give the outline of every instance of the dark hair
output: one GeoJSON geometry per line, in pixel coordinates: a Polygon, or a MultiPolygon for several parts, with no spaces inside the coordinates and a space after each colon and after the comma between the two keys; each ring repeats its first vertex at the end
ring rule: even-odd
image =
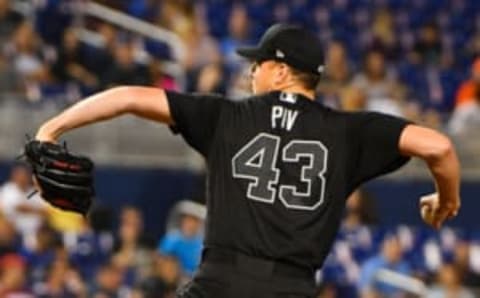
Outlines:
{"type": "Polygon", "coordinates": [[[306,88],[310,90],[315,90],[320,81],[322,76],[319,74],[315,74],[306,72],[290,67],[291,71],[291,72],[296,79],[306,88]]]}
{"type": "Polygon", "coordinates": [[[362,188],[357,189],[360,201],[358,209],[357,211],[360,218],[361,223],[365,225],[374,225],[378,223],[378,215],[375,203],[375,198],[369,192],[362,188]]]}
{"type": "Polygon", "coordinates": [[[424,29],[431,29],[437,32],[438,34],[439,28],[438,24],[434,21],[431,21],[426,23],[423,26],[424,29]]]}

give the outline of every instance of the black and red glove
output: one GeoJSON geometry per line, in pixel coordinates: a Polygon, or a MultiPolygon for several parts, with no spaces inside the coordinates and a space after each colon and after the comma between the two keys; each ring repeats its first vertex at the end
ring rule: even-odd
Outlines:
{"type": "Polygon", "coordinates": [[[92,205],[94,193],[93,175],[94,163],[88,158],[70,153],[65,146],[47,142],[43,142],[35,140],[29,140],[25,146],[25,155],[29,164],[31,165],[37,188],[43,198],[52,205],[67,211],[71,211],[86,215],[92,205]]]}

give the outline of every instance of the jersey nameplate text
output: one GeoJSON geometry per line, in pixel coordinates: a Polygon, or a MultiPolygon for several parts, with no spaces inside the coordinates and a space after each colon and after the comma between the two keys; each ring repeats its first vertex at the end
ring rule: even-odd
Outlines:
{"type": "Polygon", "coordinates": [[[295,110],[286,108],[282,106],[272,106],[271,115],[271,122],[272,128],[281,128],[290,131],[295,123],[296,120],[298,116],[299,112],[295,110]]]}

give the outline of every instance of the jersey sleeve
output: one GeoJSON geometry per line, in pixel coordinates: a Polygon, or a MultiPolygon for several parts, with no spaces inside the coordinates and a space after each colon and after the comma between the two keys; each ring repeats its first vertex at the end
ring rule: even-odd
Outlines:
{"type": "Polygon", "coordinates": [[[203,155],[207,157],[221,114],[223,105],[227,104],[227,100],[221,96],[213,95],[185,94],[174,92],[166,92],[171,115],[175,124],[171,128],[173,132],[181,134],[188,144],[203,155]]]}
{"type": "Polygon", "coordinates": [[[409,161],[409,157],[402,155],[399,149],[399,143],[402,131],[410,123],[403,119],[379,113],[367,112],[361,113],[353,114],[348,126],[349,130],[348,135],[350,156],[349,161],[349,168],[352,186],[356,187],[360,184],[368,180],[393,171],[399,168],[409,161]]]}

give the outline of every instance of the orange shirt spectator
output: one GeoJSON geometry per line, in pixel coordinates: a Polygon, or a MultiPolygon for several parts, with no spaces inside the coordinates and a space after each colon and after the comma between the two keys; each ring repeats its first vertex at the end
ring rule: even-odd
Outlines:
{"type": "Polygon", "coordinates": [[[455,106],[457,107],[462,105],[473,101],[475,96],[475,84],[476,83],[471,80],[469,80],[463,83],[462,83],[457,93],[455,102],[455,106]]]}
{"type": "Polygon", "coordinates": [[[462,84],[457,92],[455,104],[455,107],[458,107],[466,103],[470,103],[475,100],[476,96],[480,95],[480,92],[476,90],[480,90],[480,58],[477,58],[474,62],[472,66],[472,78],[462,84]]]}

